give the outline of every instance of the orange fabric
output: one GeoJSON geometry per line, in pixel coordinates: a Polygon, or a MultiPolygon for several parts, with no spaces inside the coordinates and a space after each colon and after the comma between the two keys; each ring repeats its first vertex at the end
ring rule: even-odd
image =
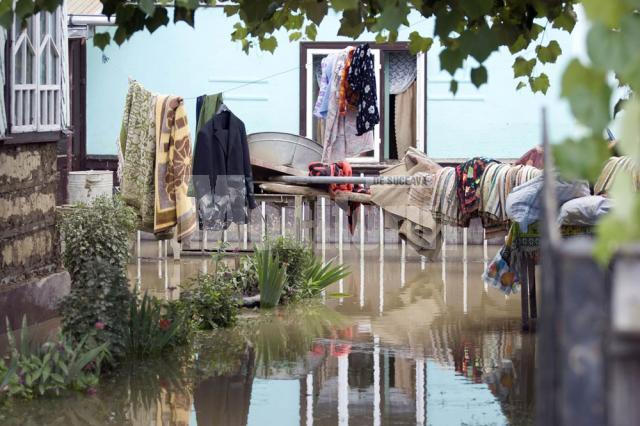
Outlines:
{"type": "Polygon", "coordinates": [[[341,74],[341,79],[339,89],[339,115],[344,116],[346,115],[348,106],[349,104],[354,105],[354,98],[358,98],[354,94],[348,82],[347,78],[353,57],[354,49],[353,47],[350,47],[345,60],[345,64],[341,74]]]}

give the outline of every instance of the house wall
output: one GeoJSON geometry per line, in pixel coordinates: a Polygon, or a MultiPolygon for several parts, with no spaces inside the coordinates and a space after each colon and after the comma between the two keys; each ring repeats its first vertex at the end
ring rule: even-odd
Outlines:
{"type": "MultiPolygon", "coordinates": [[[[196,29],[180,23],[159,29],[152,36],[147,32],[137,34],[122,46],[110,45],[103,52],[89,44],[87,55],[87,154],[116,154],[116,143],[129,76],[136,79],[151,90],[185,96],[191,122],[195,123],[195,97],[202,94],[234,89],[225,94],[226,103],[245,123],[248,132],[275,131],[299,133],[299,42],[290,43],[285,33],[278,34],[279,45],[274,54],[253,49],[248,56],[242,51],[239,43],[231,42],[230,37],[236,18],[226,18],[219,7],[196,12],[196,29]],[[266,77],[265,81],[240,87],[247,82],[266,77]]],[[[557,64],[545,66],[552,86],[547,96],[531,93],[529,89],[516,91],[511,67],[514,58],[506,49],[488,59],[489,83],[478,90],[470,82],[467,70],[456,76],[459,83],[459,92],[455,97],[449,94],[449,73],[441,72],[438,58],[439,46],[434,44],[427,57],[427,153],[434,158],[462,158],[480,155],[502,158],[517,157],[540,141],[540,109],[545,105],[549,111],[552,139],[558,140],[571,133],[574,125],[566,105],[558,97],[562,69],[575,52],[569,36],[550,28],[545,33],[545,44],[552,39],[558,40],[565,54],[557,64]]],[[[319,28],[317,41],[348,40],[336,35],[339,25],[338,16],[328,16],[319,28]]],[[[411,27],[400,32],[399,41],[406,41],[410,32],[416,30],[424,34],[432,34],[433,22],[413,13],[410,18],[411,27]]],[[[374,40],[374,35],[365,33],[360,40],[374,40]]],[[[99,27],[97,31],[113,30],[99,27]]]]}

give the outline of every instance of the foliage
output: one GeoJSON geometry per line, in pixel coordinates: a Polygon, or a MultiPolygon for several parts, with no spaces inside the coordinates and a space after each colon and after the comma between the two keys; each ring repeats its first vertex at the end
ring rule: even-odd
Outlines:
{"type": "Polygon", "coordinates": [[[130,240],[136,225],[136,213],[118,197],[98,197],[90,204],[78,203],[61,215],[59,222],[63,245],[63,262],[65,267],[69,272],[74,283],[82,282],[90,269],[85,266],[90,261],[97,259],[102,259],[117,267],[125,276],[129,255],[130,240]]]}
{"type": "Polygon", "coordinates": [[[344,278],[350,274],[348,266],[344,265],[333,265],[333,260],[331,260],[324,265],[321,259],[314,257],[310,263],[305,269],[304,274],[304,282],[303,291],[310,296],[316,296],[323,290],[330,285],[344,278]]]}
{"type": "MultiPolygon", "coordinates": [[[[579,140],[569,139],[554,148],[554,158],[559,170],[567,177],[588,179],[594,181],[610,153],[603,147],[602,138],[603,130],[611,121],[614,113],[620,110],[625,98],[617,99],[620,92],[637,92],[640,87],[640,57],[637,53],[637,46],[640,39],[640,3],[636,0],[583,0],[583,4],[591,25],[587,38],[587,47],[590,63],[586,64],[575,58],[567,67],[562,80],[562,96],[566,98],[576,119],[587,128],[588,134],[579,140]],[[616,75],[615,83],[622,91],[612,87],[611,75],[616,75]],[[612,112],[611,104],[616,104],[612,112]]],[[[628,242],[640,239],[640,228],[638,224],[640,209],[640,194],[635,193],[628,174],[620,173],[611,195],[615,202],[615,209],[598,224],[596,232],[598,239],[595,248],[596,259],[605,264],[620,246],[628,242]]],[[[634,97],[624,104],[623,133],[618,145],[622,154],[630,156],[640,167],[640,101],[634,97]]]]}
{"type": "Polygon", "coordinates": [[[313,261],[314,256],[309,246],[287,237],[280,237],[268,243],[269,248],[280,261],[281,266],[286,268],[286,279],[282,297],[282,301],[285,302],[298,298],[300,291],[305,285],[305,280],[304,273],[309,264],[313,261]]]}
{"type": "Polygon", "coordinates": [[[236,288],[233,281],[226,279],[219,272],[212,274],[200,274],[184,284],[181,290],[180,299],[175,305],[175,309],[186,317],[192,328],[199,329],[212,329],[220,327],[228,327],[235,324],[239,308],[236,298],[236,288]]]}
{"type": "Polygon", "coordinates": [[[260,292],[260,306],[266,308],[273,308],[279,304],[286,281],[287,274],[286,269],[281,263],[279,256],[269,248],[264,248],[260,249],[256,249],[254,255],[260,292]]]}
{"type": "MultiPolygon", "coordinates": [[[[488,57],[502,46],[507,47],[512,54],[530,55],[528,48],[536,44],[534,63],[553,63],[561,53],[560,46],[552,41],[545,46],[543,42],[545,29],[550,26],[570,33],[577,19],[573,7],[579,0],[512,0],[508,1],[480,0],[365,0],[361,1],[343,0],[324,1],[308,0],[232,0],[224,2],[224,14],[239,18],[231,35],[232,40],[240,42],[245,52],[256,46],[263,50],[273,52],[279,44],[274,34],[283,30],[291,41],[302,39],[315,40],[318,27],[326,16],[334,12],[340,15],[338,35],[356,39],[366,31],[376,33],[376,42],[395,42],[400,28],[413,26],[409,23],[409,13],[416,13],[424,20],[432,17],[435,21],[434,34],[422,34],[414,30],[409,35],[411,53],[427,52],[437,36],[443,49],[440,53],[441,68],[453,76],[457,70],[462,68],[465,61],[472,58],[477,65],[473,82],[478,86],[486,82],[482,65],[488,57]]],[[[102,0],[104,15],[115,15],[117,27],[113,39],[119,46],[137,32],[147,29],[151,32],[169,23],[169,3],[144,0],[102,0]]],[[[0,23],[8,28],[14,12],[19,23],[41,9],[53,10],[63,0],[19,0],[13,9],[8,1],[0,10],[0,23]]],[[[193,27],[195,9],[217,4],[216,0],[209,0],[206,5],[194,0],[174,2],[173,22],[183,21],[193,27]]],[[[534,75],[532,70],[523,75],[522,84],[529,84],[534,91],[547,92],[548,79],[544,73],[534,75]]],[[[94,37],[94,44],[102,49],[112,41],[111,33],[97,33],[94,37]]],[[[601,4],[609,1],[592,0],[585,3],[607,11],[604,15],[611,20],[614,13],[601,4]]]]}
{"type": "Polygon", "coordinates": [[[88,260],[82,267],[82,280],[74,281],[69,294],[61,302],[59,311],[62,316],[62,327],[63,333],[79,342],[84,336],[92,334],[98,344],[108,343],[115,360],[122,358],[126,354],[124,340],[127,333],[127,318],[129,313],[128,308],[131,302],[131,296],[128,286],[128,281],[119,268],[103,259],[88,260]]]}
{"type": "Polygon", "coordinates": [[[127,355],[132,358],[144,358],[157,355],[181,342],[181,334],[188,331],[185,318],[179,312],[169,316],[163,312],[163,306],[161,302],[145,293],[141,300],[135,295],[129,305],[129,312],[126,333],[124,337],[124,344],[127,355]]]}
{"type": "Polygon", "coordinates": [[[109,355],[107,342],[97,346],[90,343],[90,336],[86,336],[78,343],[61,334],[58,342],[47,342],[37,348],[29,341],[26,321],[25,317],[20,330],[19,338],[17,342],[7,319],[10,367],[6,367],[6,361],[0,358],[0,392],[0,396],[28,398],[53,394],[58,395],[63,391],[69,389],[81,391],[94,387],[98,382],[102,360],[109,355]]]}
{"type": "Polygon", "coordinates": [[[60,309],[62,320],[63,332],[78,341],[88,334],[95,332],[95,337],[98,343],[110,342],[110,349],[116,360],[124,355],[124,340],[130,295],[126,272],[129,255],[129,246],[130,238],[135,228],[136,217],[134,211],[123,203],[119,197],[99,197],[90,204],[78,204],[62,214],[59,221],[59,226],[62,236],[64,265],[71,275],[72,283],[70,294],[61,302],[60,309]]]}

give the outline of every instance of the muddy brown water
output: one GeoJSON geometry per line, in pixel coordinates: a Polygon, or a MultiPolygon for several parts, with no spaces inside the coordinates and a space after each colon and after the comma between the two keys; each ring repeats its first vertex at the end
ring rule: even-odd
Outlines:
{"type": "MultiPolygon", "coordinates": [[[[378,246],[346,246],[342,252],[343,261],[351,266],[352,275],[328,289],[323,298],[269,312],[245,311],[237,327],[201,335],[192,351],[185,351],[163,358],[125,366],[115,376],[103,379],[95,396],[74,394],[64,397],[14,403],[0,411],[0,424],[23,425],[246,425],[477,425],[532,424],[536,335],[520,333],[520,295],[506,297],[497,290],[485,287],[480,278],[484,265],[483,247],[469,247],[466,262],[461,246],[448,246],[443,260],[427,262],[401,246],[387,246],[382,257],[378,246]]],[[[211,263],[196,257],[185,257],[179,262],[147,259],[129,266],[131,279],[140,278],[141,287],[159,297],[178,298],[180,281],[213,267],[211,263]]],[[[325,258],[340,257],[335,246],[326,248],[325,258]]]]}

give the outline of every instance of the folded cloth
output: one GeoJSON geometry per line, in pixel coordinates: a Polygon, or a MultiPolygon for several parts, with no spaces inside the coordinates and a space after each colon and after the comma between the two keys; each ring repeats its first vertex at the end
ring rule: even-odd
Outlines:
{"type": "Polygon", "coordinates": [[[561,206],[560,212],[558,218],[559,225],[578,225],[591,226],[595,225],[599,218],[603,216],[609,212],[613,204],[610,199],[602,196],[588,196],[578,198],[568,201],[561,206]]]}
{"type": "Polygon", "coordinates": [[[484,171],[488,164],[497,162],[495,160],[482,157],[475,157],[463,163],[459,164],[456,168],[457,193],[459,202],[462,224],[464,227],[468,227],[471,219],[477,215],[480,202],[480,194],[478,190],[484,171]]]}
{"type": "MultiPolygon", "coordinates": [[[[542,207],[542,200],[543,176],[541,175],[515,188],[507,197],[506,206],[507,214],[509,218],[518,223],[522,230],[526,232],[529,225],[539,220],[542,207]]],[[[570,200],[580,197],[590,196],[589,185],[585,182],[570,182],[558,181],[556,185],[556,197],[560,206],[570,200]]]]}
{"type": "Polygon", "coordinates": [[[594,195],[603,195],[610,191],[616,177],[620,171],[626,171],[630,173],[635,186],[636,191],[640,190],[640,169],[630,157],[622,156],[624,157],[612,157],[606,162],[604,167],[594,186],[594,195]]]}
{"type": "Polygon", "coordinates": [[[404,220],[400,226],[398,232],[399,236],[404,240],[419,254],[427,258],[427,260],[434,260],[440,252],[442,239],[440,236],[440,228],[434,229],[422,227],[409,220],[404,220]]]}
{"type": "MultiPolygon", "coordinates": [[[[372,185],[371,190],[373,203],[382,207],[385,213],[394,217],[394,222],[409,221],[415,225],[414,229],[422,228],[419,232],[422,237],[414,240],[425,250],[436,250],[437,238],[436,238],[439,228],[432,214],[432,204],[429,199],[425,204],[414,195],[411,199],[410,194],[412,187],[407,185],[372,185]]],[[[411,147],[404,157],[402,162],[386,169],[381,172],[381,176],[415,176],[421,173],[434,176],[442,169],[440,165],[430,159],[423,153],[411,147]]]]}

